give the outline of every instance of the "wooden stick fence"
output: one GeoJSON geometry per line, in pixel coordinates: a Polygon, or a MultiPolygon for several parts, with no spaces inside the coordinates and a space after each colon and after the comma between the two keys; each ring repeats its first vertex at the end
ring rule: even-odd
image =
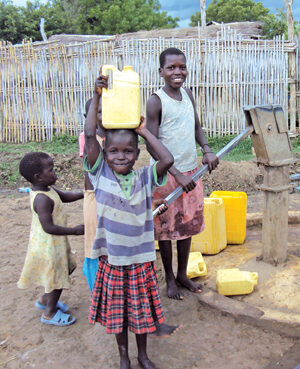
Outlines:
{"type": "Polygon", "coordinates": [[[94,82],[99,72],[99,67],[104,64],[113,64],[122,69],[124,65],[129,64],[140,74],[142,111],[144,114],[147,99],[156,90],[161,87],[163,82],[158,75],[158,56],[165,48],[173,46],[179,48],[186,54],[189,73],[186,83],[191,89],[194,95],[201,124],[209,136],[233,134],[241,132],[245,126],[243,106],[257,104],[281,104],[288,119],[288,53],[295,52],[295,45],[278,37],[271,41],[255,40],[245,40],[239,35],[224,27],[216,39],[129,39],[86,42],[72,45],[57,44],[52,42],[38,43],[25,42],[21,45],[16,46],[0,44],[0,114],[0,142],[18,142],[51,140],[54,134],[68,133],[75,136],[84,128],[84,104],[92,95],[94,82]]]}

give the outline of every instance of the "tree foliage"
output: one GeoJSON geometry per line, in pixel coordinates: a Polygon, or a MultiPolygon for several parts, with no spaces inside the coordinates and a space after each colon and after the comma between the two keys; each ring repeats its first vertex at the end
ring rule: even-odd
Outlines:
{"type": "Polygon", "coordinates": [[[160,11],[160,4],[158,0],[50,0],[45,4],[41,4],[38,0],[28,1],[24,7],[13,6],[12,0],[0,0],[0,40],[9,41],[13,43],[18,43],[26,38],[30,38],[34,41],[38,41],[42,39],[39,27],[41,17],[45,18],[45,32],[48,37],[54,34],[58,34],[62,33],[71,34],[77,33],[84,34],[112,34],[164,28],[173,28],[177,26],[178,18],[173,18],[165,12],[160,11]]]}
{"type": "Polygon", "coordinates": [[[11,2],[1,1],[0,4],[0,40],[8,40],[14,43],[18,41],[19,37],[22,33],[22,15],[18,7],[13,6],[11,2]]]}
{"type": "MultiPolygon", "coordinates": [[[[206,16],[207,22],[212,21],[220,23],[224,23],[248,21],[263,21],[263,29],[262,34],[267,38],[272,38],[277,35],[287,34],[287,24],[286,13],[284,9],[280,9],[276,15],[269,13],[269,9],[264,7],[261,2],[257,2],[250,0],[214,0],[207,6],[206,16]]],[[[191,25],[194,26],[201,22],[201,16],[200,12],[196,12],[196,14],[191,16],[191,25]]]]}
{"type": "Polygon", "coordinates": [[[261,2],[257,3],[251,0],[214,0],[208,5],[206,15],[208,21],[215,21],[220,23],[223,22],[225,23],[241,21],[254,21],[258,20],[269,13],[269,9],[264,7],[261,2]]]}
{"type": "Polygon", "coordinates": [[[140,30],[147,30],[163,28],[173,28],[177,26],[178,18],[173,18],[167,15],[167,12],[160,12],[160,3],[156,0],[113,0],[78,0],[79,2],[80,32],[88,34],[111,34],[133,32],[140,30]]]}
{"type": "Polygon", "coordinates": [[[272,14],[270,14],[262,19],[263,23],[263,34],[266,38],[271,39],[275,36],[285,34],[286,39],[287,37],[287,33],[288,29],[287,22],[287,17],[286,13],[284,9],[280,9],[276,15],[272,14]]]}

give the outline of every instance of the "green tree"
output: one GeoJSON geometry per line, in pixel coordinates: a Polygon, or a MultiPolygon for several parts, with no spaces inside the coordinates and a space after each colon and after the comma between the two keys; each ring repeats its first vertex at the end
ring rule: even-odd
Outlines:
{"type": "MultiPolygon", "coordinates": [[[[248,21],[263,21],[263,26],[262,35],[266,38],[270,39],[277,35],[287,34],[287,24],[286,13],[284,9],[279,9],[276,15],[269,13],[269,9],[264,7],[261,2],[255,2],[251,0],[214,0],[207,6],[206,17],[207,21],[214,21],[220,23],[224,23],[248,21]]],[[[196,12],[196,14],[191,16],[191,26],[196,26],[201,19],[201,15],[200,12],[196,12]]]]}
{"type": "Polygon", "coordinates": [[[286,38],[287,36],[287,32],[288,28],[287,23],[287,16],[285,11],[283,8],[277,11],[279,12],[276,15],[272,14],[268,14],[267,16],[262,18],[263,24],[263,34],[267,39],[271,39],[275,36],[285,34],[286,38]]]}
{"type": "Polygon", "coordinates": [[[40,19],[45,18],[45,31],[48,37],[53,34],[66,33],[74,33],[76,29],[72,20],[60,4],[52,4],[50,3],[42,4],[37,0],[33,2],[28,1],[24,7],[14,6],[11,0],[0,1],[0,39],[11,42],[13,44],[22,42],[23,39],[31,39],[34,41],[38,41],[43,40],[40,31],[40,19]]]}
{"type": "Polygon", "coordinates": [[[15,43],[20,41],[20,35],[22,35],[23,23],[23,19],[22,14],[19,8],[14,6],[10,0],[0,1],[0,40],[7,41],[11,41],[9,42],[15,43]]]}
{"type": "Polygon", "coordinates": [[[166,12],[161,12],[160,10],[161,6],[158,0],[78,0],[79,2],[78,12],[79,16],[79,32],[87,34],[111,34],[131,32],[142,30],[146,30],[166,28],[173,28],[177,26],[177,22],[179,19],[168,16],[166,12]]]}
{"type": "Polygon", "coordinates": [[[80,25],[79,22],[79,0],[50,0],[49,5],[45,19],[45,31],[48,37],[54,34],[58,34],[62,33],[69,34],[75,34],[79,32],[80,25]]]}
{"type": "Polygon", "coordinates": [[[164,28],[175,28],[179,19],[168,16],[166,12],[160,12],[160,4],[158,0],[50,0],[45,4],[41,4],[40,0],[28,1],[24,7],[18,7],[13,5],[12,0],[0,0],[0,40],[5,40],[14,43],[19,43],[24,39],[30,38],[34,41],[43,40],[40,31],[40,19],[45,18],[45,32],[48,37],[54,34],[66,33],[67,34],[77,33],[88,34],[112,34],[164,28]]]}
{"type": "MultiPolygon", "coordinates": [[[[250,21],[255,21],[265,16],[269,13],[269,9],[264,7],[261,2],[257,3],[251,0],[213,0],[208,6],[206,12],[206,16],[207,22],[211,21],[227,23],[231,22],[250,21]]],[[[201,19],[201,15],[200,12],[196,12],[196,15],[191,15],[191,25],[196,26],[201,19]]]]}

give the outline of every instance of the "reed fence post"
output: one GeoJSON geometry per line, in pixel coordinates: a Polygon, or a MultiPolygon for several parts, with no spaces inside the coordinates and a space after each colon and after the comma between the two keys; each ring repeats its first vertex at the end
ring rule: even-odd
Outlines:
{"type": "MultiPolygon", "coordinates": [[[[290,95],[289,105],[290,125],[290,133],[296,133],[296,51],[289,53],[289,73],[290,95]]],[[[292,8],[293,0],[284,0],[287,12],[288,36],[289,41],[294,42],[294,21],[293,17],[292,8]]]]}

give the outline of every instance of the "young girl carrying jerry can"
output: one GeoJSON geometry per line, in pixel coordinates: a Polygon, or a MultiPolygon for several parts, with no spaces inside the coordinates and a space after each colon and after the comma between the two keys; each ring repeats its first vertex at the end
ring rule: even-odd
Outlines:
{"type": "MultiPolygon", "coordinates": [[[[154,243],[154,232],[151,195],[154,188],[165,183],[168,169],[173,164],[173,157],[165,147],[146,129],[144,117],[140,126],[136,130],[124,129],[106,130],[103,152],[96,138],[97,109],[100,97],[97,87],[107,87],[107,77],[101,76],[96,80],[94,96],[88,114],[85,127],[85,148],[87,156],[85,160],[85,170],[89,171],[89,176],[94,188],[97,204],[98,225],[91,255],[92,258],[99,258],[99,265],[91,300],[89,320],[92,324],[98,322],[105,326],[107,333],[115,333],[120,355],[120,369],[131,369],[128,351],[128,329],[136,334],[138,353],[138,360],[141,366],[146,369],[154,369],[158,367],[148,358],[146,347],[147,334],[157,331],[164,319],[160,298],[157,279],[153,262],[156,257],[154,243]],[[158,160],[156,164],[134,171],[133,166],[139,155],[138,140],[138,134],[145,139],[157,154],[158,160]]],[[[177,327],[164,325],[163,329],[167,335],[173,334],[177,327]]]]}

